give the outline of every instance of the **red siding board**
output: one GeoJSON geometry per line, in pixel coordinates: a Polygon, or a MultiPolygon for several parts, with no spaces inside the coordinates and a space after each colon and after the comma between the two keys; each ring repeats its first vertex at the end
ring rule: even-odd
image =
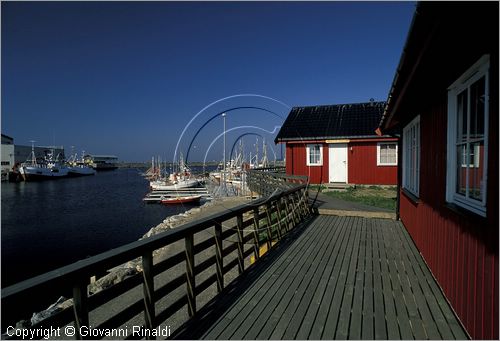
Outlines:
{"type": "MultiPolygon", "coordinates": [[[[487,218],[478,218],[473,215],[461,214],[448,207],[445,200],[446,178],[446,151],[447,109],[445,100],[438,104],[426,109],[421,109],[420,115],[421,133],[421,171],[419,204],[415,203],[401,191],[400,210],[400,217],[416,244],[454,309],[469,333],[475,339],[498,339],[498,183],[498,129],[491,128],[489,144],[488,181],[487,218]]],[[[498,112],[494,111],[490,116],[490,127],[498,127],[498,112]]]]}
{"type": "MultiPolygon", "coordinates": [[[[348,145],[347,157],[348,171],[348,183],[353,184],[380,185],[396,185],[397,181],[397,166],[377,166],[377,142],[364,141],[362,142],[355,142],[351,141],[348,145]]],[[[286,148],[286,173],[290,175],[304,175],[309,176],[311,184],[329,183],[329,153],[328,144],[323,143],[323,166],[306,166],[306,144],[296,143],[287,143],[286,148]]]]}

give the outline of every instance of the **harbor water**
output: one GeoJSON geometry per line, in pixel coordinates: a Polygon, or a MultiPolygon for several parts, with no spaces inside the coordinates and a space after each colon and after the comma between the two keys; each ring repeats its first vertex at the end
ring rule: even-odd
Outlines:
{"type": "Polygon", "coordinates": [[[194,206],[167,206],[156,204],[146,204],[141,200],[149,191],[149,183],[139,174],[145,170],[133,169],[118,169],[113,171],[99,172],[93,176],[37,182],[19,183],[2,183],[1,188],[1,284],[2,288],[20,281],[137,240],[151,228],[162,222],[166,217],[186,211],[194,206]]]}

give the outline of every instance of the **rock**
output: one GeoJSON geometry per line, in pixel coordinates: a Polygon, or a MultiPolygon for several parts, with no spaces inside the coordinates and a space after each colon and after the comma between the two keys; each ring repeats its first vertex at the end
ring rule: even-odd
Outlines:
{"type": "Polygon", "coordinates": [[[101,291],[130,277],[134,275],[139,272],[135,263],[132,267],[124,267],[115,269],[107,275],[101,278],[95,282],[89,285],[89,291],[94,294],[101,291]]]}
{"type": "Polygon", "coordinates": [[[16,323],[15,329],[25,329],[31,327],[31,322],[26,320],[21,320],[16,323]]]}
{"type": "Polygon", "coordinates": [[[33,315],[31,318],[31,324],[33,325],[40,322],[45,319],[49,317],[62,310],[59,306],[67,300],[65,297],[61,296],[55,303],[51,305],[45,310],[38,313],[33,313],[33,315]]]}

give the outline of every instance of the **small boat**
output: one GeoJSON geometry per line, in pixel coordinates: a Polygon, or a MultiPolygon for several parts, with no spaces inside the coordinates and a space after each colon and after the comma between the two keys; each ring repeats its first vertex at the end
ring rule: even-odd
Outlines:
{"type": "Polygon", "coordinates": [[[161,183],[157,182],[150,182],[150,188],[153,190],[158,191],[177,190],[181,189],[190,188],[200,187],[201,185],[200,181],[196,179],[185,179],[177,181],[176,181],[170,184],[161,183]]]}
{"type": "Polygon", "coordinates": [[[194,195],[192,196],[180,196],[164,198],[161,199],[161,203],[166,205],[175,204],[193,203],[197,203],[201,200],[201,195],[194,195]]]}

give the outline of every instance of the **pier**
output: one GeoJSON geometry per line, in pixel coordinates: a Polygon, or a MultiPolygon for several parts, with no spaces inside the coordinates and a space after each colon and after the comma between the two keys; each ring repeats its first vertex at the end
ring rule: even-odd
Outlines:
{"type": "Polygon", "coordinates": [[[400,339],[463,339],[467,337],[405,229],[399,222],[389,219],[317,215],[308,194],[306,177],[287,177],[277,169],[249,171],[248,184],[253,191],[263,194],[261,198],[81,261],[2,289],[2,327],[6,328],[30,317],[33,311],[29,311],[31,297],[51,297],[70,292],[72,299],[70,306],[33,325],[31,329],[74,326],[76,339],[90,337],[80,332],[91,326],[96,330],[121,330],[123,338],[134,338],[133,328],[170,330],[172,338],[247,339],[309,338],[400,339]],[[100,277],[110,269],[140,258],[141,271],[101,291],[91,294],[87,289],[92,277],[100,277]],[[172,251],[163,259],[154,258],[155,251],[166,246],[172,251]]]}

